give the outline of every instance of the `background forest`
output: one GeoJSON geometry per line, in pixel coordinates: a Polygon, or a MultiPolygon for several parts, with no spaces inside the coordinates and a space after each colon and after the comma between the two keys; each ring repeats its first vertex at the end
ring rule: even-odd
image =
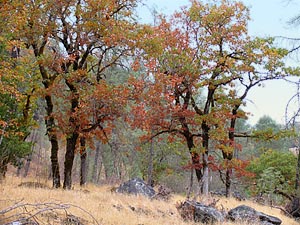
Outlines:
{"type": "MultiPolygon", "coordinates": [[[[227,197],[236,192],[248,197],[253,196],[261,198],[267,203],[273,202],[282,203],[288,198],[299,195],[300,174],[299,129],[298,110],[286,119],[287,124],[279,124],[268,116],[264,116],[254,125],[247,124],[247,119],[251,112],[245,111],[248,94],[269,80],[283,80],[299,76],[299,68],[286,65],[286,58],[297,54],[297,38],[290,49],[281,48],[275,38],[252,37],[248,34],[247,25],[250,18],[249,9],[241,2],[228,0],[204,2],[192,0],[189,7],[184,7],[171,16],[154,13],[153,24],[142,24],[139,20],[137,6],[144,3],[136,0],[101,1],[91,0],[33,0],[17,1],[0,1],[0,176],[2,181],[7,173],[23,176],[32,176],[39,180],[51,179],[54,188],[71,189],[73,183],[115,184],[136,177],[141,177],[150,185],[164,184],[176,192],[191,195],[200,192],[204,195],[222,190],[227,197]]],[[[299,103],[299,92],[291,100],[294,104],[299,103]]],[[[299,17],[290,22],[297,25],[299,17]]]]}

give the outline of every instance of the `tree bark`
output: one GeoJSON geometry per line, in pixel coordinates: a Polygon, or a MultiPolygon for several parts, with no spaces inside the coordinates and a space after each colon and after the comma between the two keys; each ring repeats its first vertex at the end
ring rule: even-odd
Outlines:
{"type": "Polygon", "coordinates": [[[108,165],[107,161],[109,161],[105,158],[105,154],[104,151],[101,151],[101,155],[103,162],[104,170],[104,174],[105,180],[108,180],[110,172],[109,171],[110,167],[109,169],[110,165],[108,165]]]}
{"type": "Polygon", "coordinates": [[[153,173],[153,159],[154,153],[153,144],[153,140],[151,140],[149,152],[148,168],[148,177],[147,184],[153,187],[154,186],[153,173]]]}
{"type": "Polygon", "coordinates": [[[209,139],[209,128],[205,122],[202,125],[202,133],[203,131],[202,138],[202,146],[205,150],[205,151],[202,155],[202,160],[203,174],[201,183],[202,187],[202,194],[206,196],[208,196],[209,192],[209,174],[208,161],[208,157],[209,139]]]}
{"type": "Polygon", "coordinates": [[[71,83],[67,80],[65,81],[71,92],[72,93],[71,106],[70,112],[71,114],[69,118],[69,127],[73,129],[72,130],[68,135],[67,133],[67,142],[66,149],[64,167],[65,165],[64,172],[64,181],[63,188],[66,189],[71,189],[72,183],[72,171],[76,146],[77,140],[79,136],[78,130],[78,126],[76,123],[76,119],[73,114],[78,106],[79,102],[79,96],[76,87],[71,83]]]}
{"type": "Polygon", "coordinates": [[[30,165],[32,160],[32,157],[33,153],[31,153],[27,156],[26,161],[24,168],[24,172],[23,177],[27,177],[29,172],[30,165]]]}
{"type": "Polygon", "coordinates": [[[64,169],[64,179],[63,188],[66,189],[70,190],[72,186],[72,170],[73,166],[76,143],[79,135],[77,132],[73,132],[67,139],[66,152],[65,156],[64,169]]]}
{"type": "Polygon", "coordinates": [[[92,177],[92,182],[94,183],[98,183],[98,176],[99,172],[101,169],[100,167],[99,169],[99,164],[100,152],[101,148],[100,150],[100,144],[98,141],[96,144],[96,149],[93,168],[92,177]]]}
{"type": "Polygon", "coordinates": [[[191,155],[193,168],[195,171],[198,183],[199,182],[200,182],[203,176],[202,168],[201,168],[202,166],[200,162],[200,155],[197,153],[195,153],[190,150],[190,153],[191,155]]]}
{"type": "Polygon", "coordinates": [[[49,137],[51,144],[51,154],[50,158],[51,160],[52,174],[53,186],[54,188],[58,188],[61,187],[60,174],[58,156],[58,149],[59,151],[57,136],[55,135],[49,135],[49,137]]]}
{"type": "Polygon", "coordinates": [[[47,106],[46,107],[47,117],[46,115],[45,120],[46,128],[49,140],[51,144],[51,154],[50,158],[51,160],[53,187],[57,188],[61,187],[60,176],[59,168],[58,155],[59,146],[58,143],[58,139],[54,129],[55,125],[55,121],[53,115],[52,116],[53,111],[53,107],[52,98],[50,95],[46,95],[45,98],[47,106]]]}
{"type": "Polygon", "coordinates": [[[2,134],[0,138],[0,146],[2,144],[5,133],[6,127],[6,126],[5,124],[2,130],[2,134]]]}
{"type": "Polygon", "coordinates": [[[187,199],[190,199],[193,185],[193,180],[194,178],[193,173],[194,175],[194,170],[192,167],[190,170],[190,178],[189,185],[187,191],[187,199]]]}
{"type": "MultiPolygon", "coordinates": [[[[52,168],[53,188],[57,188],[61,187],[60,178],[58,158],[58,149],[59,151],[58,139],[55,130],[55,120],[52,114],[53,114],[53,103],[52,99],[51,94],[46,94],[44,98],[46,102],[46,111],[45,122],[48,138],[51,144],[51,162],[52,168]]],[[[57,76],[55,75],[50,76],[47,71],[45,67],[41,64],[39,66],[39,70],[41,74],[45,91],[47,93],[48,90],[52,85],[54,81],[57,76]]],[[[45,38],[39,48],[37,43],[35,43],[31,44],[33,48],[35,57],[39,57],[44,54],[44,49],[48,41],[46,37],[45,38]]]]}
{"type": "MultiPolygon", "coordinates": [[[[296,193],[299,193],[300,187],[300,149],[298,146],[298,157],[296,171],[296,176],[295,187],[296,193]]],[[[298,197],[300,197],[300,194],[298,194],[298,197]]]]}
{"type": "Polygon", "coordinates": [[[80,144],[81,148],[80,152],[81,156],[80,157],[81,161],[80,174],[80,186],[82,186],[86,184],[87,178],[87,157],[86,146],[86,142],[84,137],[81,137],[80,140],[80,144]]]}
{"type": "Polygon", "coordinates": [[[184,128],[185,132],[184,134],[189,152],[191,156],[192,163],[192,167],[195,171],[198,182],[201,180],[203,175],[202,170],[202,166],[200,162],[200,155],[196,152],[193,151],[193,149],[195,146],[193,141],[193,137],[189,130],[189,129],[186,123],[182,119],[182,124],[184,128]]]}
{"type": "Polygon", "coordinates": [[[231,168],[227,168],[226,171],[225,186],[225,193],[226,197],[230,197],[231,195],[231,178],[232,170],[231,168]]]}
{"type": "Polygon", "coordinates": [[[209,176],[208,159],[208,153],[204,153],[203,156],[203,175],[201,184],[202,186],[202,194],[206,196],[208,196],[209,192],[209,176]]]}
{"type": "Polygon", "coordinates": [[[27,177],[27,176],[29,172],[30,165],[32,160],[32,158],[34,151],[34,147],[36,143],[37,135],[37,130],[34,130],[32,136],[31,141],[33,144],[32,143],[31,153],[27,156],[26,161],[24,168],[24,172],[23,177],[27,177]]]}
{"type": "Polygon", "coordinates": [[[232,114],[233,116],[230,122],[230,126],[228,135],[229,141],[229,145],[232,149],[232,152],[222,152],[223,156],[223,159],[226,160],[226,167],[225,186],[225,193],[226,197],[230,197],[231,195],[231,191],[232,175],[233,171],[231,166],[230,164],[234,154],[235,148],[234,150],[235,142],[235,130],[237,114],[237,111],[239,107],[239,105],[236,105],[234,109],[232,110],[232,114]]]}
{"type": "Polygon", "coordinates": [[[2,161],[1,159],[0,166],[0,182],[5,179],[5,177],[7,170],[8,160],[4,159],[2,161]]]}
{"type": "Polygon", "coordinates": [[[17,161],[17,167],[16,176],[19,177],[21,172],[21,170],[23,167],[23,160],[20,158],[18,158],[17,161]]]}
{"type": "Polygon", "coordinates": [[[192,168],[190,180],[189,191],[188,196],[190,196],[191,192],[190,194],[193,184],[193,170],[195,170],[196,177],[199,184],[199,191],[197,194],[203,193],[203,187],[202,183],[203,179],[204,171],[202,171],[202,166],[200,162],[200,155],[196,152],[193,151],[194,145],[193,138],[191,134],[189,132],[187,135],[187,132],[185,136],[191,157],[192,163],[192,168]]]}
{"type": "Polygon", "coordinates": [[[87,180],[87,155],[86,151],[82,153],[80,159],[81,157],[81,164],[80,179],[80,186],[82,186],[86,184],[87,180]]]}

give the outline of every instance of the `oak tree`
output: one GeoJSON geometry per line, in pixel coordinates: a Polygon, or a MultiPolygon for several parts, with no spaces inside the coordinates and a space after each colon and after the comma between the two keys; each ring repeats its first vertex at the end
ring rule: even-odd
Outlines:
{"type": "Polygon", "coordinates": [[[148,69],[147,79],[135,81],[136,96],[139,103],[134,109],[135,118],[139,121],[138,125],[146,130],[157,133],[149,137],[169,132],[171,140],[173,135],[179,136],[187,145],[198,180],[201,184],[203,193],[208,195],[209,187],[209,169],[226,169],[226,189],[229,194],[232,170],[242,164],[233,159],[233,150],[237,148],[234,137],[244,135],[235,133],[236,120],[240,118],[245,119],[247,115],[242,108],[246,103],[246,97],[249,91],[266,80],[283,78],[295,71],[284,66],[283,60],[287,53],[286,50],[274,47],[272,38],[263,39],[249,36],[247,30],[247,24],[249,20],[249,10],[241,2],[227,1],[206,4],[193,0],[190,8],[185,8],[174,14],[171,20],[161,17],[160,23],[156,26],[152,32],[148,31],[147,40],[143,45],[144,57],[140,62],[148,69]],[[216,150],[221,150],[224,160],[221,165],[216,163],[215,154],[216,150]]]}
{"type": "MultiPolygon", "coordinates": [[[[60,186],[59,168],[57,159],[58,145],[58,131],[63,134],[66,139],[66,146],[64,180],[63,188],[70,189],[72,182],[71,175],[75,151],[80,139],[88,137],[87,133],[93,132],[101,138],[106,140],[106,120],[111,121],[113,112],[110,108],[113,104],[111,94],[116,94],[115,89],[110,87],[105,80],[108,69],[112,66],[124,66],[126,62],[125,58],[132,53],[135,35],[135,22],[133,14],[133,10],[136,5],[136,0],[109,1],[79,0],[63,1],[59,0],[53,1],[45,0],[41,1],[16,1],[4,2],[1,12],[7,22],[10,32],[15,40],[20,40],[28,49],[32,50],[40,73],[40,81],[44,87],[43,97],[45,98],[47,115],[45,119],[48,135],[52,145],[51,156],[54,188],[60,186]]],[[[120,109],[115,103],[116,110],[120,109]]],[[[118,87],[116,91],[122,91],[118,87]]]]}

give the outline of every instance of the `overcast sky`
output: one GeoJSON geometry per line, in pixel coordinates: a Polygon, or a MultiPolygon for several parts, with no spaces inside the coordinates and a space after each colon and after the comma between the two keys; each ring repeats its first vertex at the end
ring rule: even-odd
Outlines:
{"type": "MultiPolygon", "coordinates": [[[[300,30],[299,28],[288,25],[287,21],[295,16],[300,14],[300,2],[296,0],[242,0],[250,9],[251,20],[249,23],[249,34],[252,36],[257,36],[261,37],[272,36],[300,37],[300,30]]],[[[252,116],[251,115],[248,122],[251,124],[255,124],[259,118],[264,115],[268,115],[274,119],[279,123],[284,124],[285,120],[285,111],[288,101],[296,92],[296,87],[283,81],[269,81],[265,83],[264,87],[256,88],[248,95],[248,99],[246,111],[251,112],[252,116]]],[[[175,10],[179,10],[181,6],[187,5],[191,4],[189,0],[145,0],[144,2],[147,6],[141,7],[139,11],[142,19],[150,23],[152,22],[151,11],[154,7],[158,12],[162,12],[165,14],[172,14],[175,10]]],[[[291,59],[288,59],[288,63],[294,64],[299,63],[291,59]]],[[[287,43],[281,42],[282,45],[287,43]]]]}

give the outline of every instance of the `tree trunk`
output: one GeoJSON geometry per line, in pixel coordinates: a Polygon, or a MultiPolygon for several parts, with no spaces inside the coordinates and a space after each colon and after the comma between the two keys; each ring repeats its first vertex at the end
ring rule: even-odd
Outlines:
{"type": "MultiPolygon", "coordinates": [[[[51,144],[51,154],[50,158],[51,160],[52,172],[53,188],[57,188],[61,187],[60,176],[59,167],[58,156],[58,152],[59,148],[57,135],[56,135],[54,127],[55,127],[55,121],[53,115],[52,116],[53,111],[53,107],[52,98],[49,94],[45,96],[46,106],[46,110],[47,114],[45,118],[45,122],[48,138],[51,144]]],[[[46,82],[44,82],[44,83],[46,90],[49,86],[50,85],[46,82]]]]}
{"type": "Polygon", "coordinates": [[[32,136],[31,141],[33,144],[32,143],[31,153],[27,156],[26,161],[24,168],[24,172],[23,177],[27,177],[27,176],[29,172],[30,165],[32,160],[32,158],[34,151],[35,146],[37,138],[37,132],[38,134],[37,130],[34,130],[32,136]]]}
{"type": "Polygon", "coordinates": [[[300,149],[298,146],[298,157],[296,171],[296,178],[295,185],[296,195],[298,192],[298,197],[300,197],[300,193],[299,195],[300,189],[300,149]]]}
{"type": "Polygon", "coordinates": [[[204,153],[203,156],[203,175],[201,184],[202,186],[202,194],[206,196],[208,196],[209,192],[209,176],[208,159],[208,153],[204,153]]]}
{"type": "Polygon", "coordinates": [[[24,172],[23,177],[27,177],[29,172],[30,165],[32,160],[32,157],[33,153],[30,153],[27,158],[26,161],[24,168],[24,172]]]}
{"type": "Polygon", "coordinates": [[[108,161],[105,157],[104,151],[101,151],[101,156],[103,161],[104,171],[105,180],[108,180],[109,176],[109,169],[110,165],[108,165],[107,161],[108,161]]]}
{"type": "Polygon", "coordinates": [[[55,135],[49,135],[49,137],[51,144],[51,157],[50,155],[52,171],[53,186],[54,188],[58,188],[61,187],[60,174],[59,168],[58,153],[58,149],[59,151],[57,136],[55,135]]]}
{"type": "Polygon", "coordinates": [[[230,164],[233,157],[233,152],[231,153],[227,153],[223,152],[223,158],[226,162],[225,165],[226,165],[225,182],[225,193],[226,197],[230,197],[231,195],[231,190],[232,176],[232,172],[233,172],[232,168],[230,164]]]}
{"type": "Polygon", "coordinates": [[[81,157],[81,164],[80,179],[80,185],[82,186],[86,184],[87,178],[87,155],[86,151],[82,153],[80,159],[81,157]]]}
{"type": "Polygon", "coordinates": [[[151,140],[149,152],[148,170],[148,177],[147,184],[153,187],[154,186],[153,173],[153,159],[154,153],[153,144],[153,140],[151,140]]]}
{"type": "Polygon", "coordinates": [[[86,138],[82,137],[80,139],[80,144],[81,148],[80,152],[81,156],[80,157],[81,161],[80,170],[80,186],[82,186],[86,184],[87,178],[87,159],[86,144],[85,139],[86,138]]]}
{"type": "MultiPolygon", "coordinates": [[[[58,189],[61,185],[60,180],[59,166],[58,159],[58,150],[59,148],[58,143],[58,139],[55,130],[55,121],[53,115],[52,116],[53,110],[53,105],[52,98],[50,94],[46,94],[45,96],[46,106],[46,111],[47,115],[45,117],[45,123],[48,137],[51,144],[51,161],[52,169],[53,187],[58,189]]],[[[47,93],[49,89],[52,85],[56,77],[56,75],[54,75],[50,76],[47,71],[45,67],[41,64],[39,64],[39,68],[42,78],[42,82],[44,86],[45,90],[45,93],[47,93]]],[[[40,57],[44,52],[44,48],[47,44],[47,40],[45,39],[43,43],[39,48],[37,43],[35,43],[31,44],[33,48],[35,57],[40,57]]]]}
{"type": "Polygon", "coordinates": [[[196,170],[195,171],[198,182],[202,179],[203,174],[202,173],[202,166],[200,162],[200,155],[196,152],[193,151],[193,149],[195,146],[193,140],[193,138],[190,132],[186,129],[186,131],[185,136],[186,140],[190,155],[191,155],[192,165],[192,169],[196,170]]]}
{"type": "MultiPolygon", "coordinates": [[[[120,157],[120,153],[119,155],[120,149],[120,144],[118,143],[118,139],[114,139],[110,145],[111,153],[113,157],[112,158],[113,165],[112,172],[112,176],[115,180],[115,178],[121,179],[122,175],[122,167],[120,157]]],[[[119,135],[116,133],[116,129],[113,129],[113,133],[117,136],[119,135]]]]}
{"type": "Polygon", "coordinates": [[[19,177],[21,173],[21,169],[23,168],[23,159],[19,158],[17,160],[17,167],[16,176],[19,177]]]}
{"type": "Polygon", "coordinates": [[[200,162],[200,155],[197,153],[193,153],[190,149],[192,161],[193,170],[194,169],[196,174],[197,180],[199,183],[202,179],[203,175],[202,170],[202,166],[200,162]]]}
{"type": "Polygon", "coordinates": [[[72,185],[72,170],[73,166],[76,143],[79,135],[77,132],[73,132],[67,139],[66,152],[65,156],[64,169],[64,181],[63,188],[66,189],[71,189],[72,185]]]}
{"type": "MultiPolygon", "coordinates": [[[[78,126],[76,123],[76,119],[73,115],[73,114],[78,106],[79,102],[79,95],[78,95],[76,87],[71,83],[67,80],[65,80],[66,83],[70,90],[72,94],[72,97],[70,102],[71,104],[71,108],[70,110],[71,114],[69,118],[69,127],[73,129],[72,132],[67,134],[67,142],[66,149],[64,167],[65,165],[64,172],[64,181],[63,188],[66,189],[71,189],[72,183],[72,171],[76,146],[77,140],[79,136],[78,130],[78,126]]],[[[72,69],[76,70],[75,68],[72,69]]]]}
{"type": "Polygon", "coordinates": [[[195,146],[193,141],[193,137],[189,131],[187,130],[189,129],[185,129],[186,131],[185,136],[186,140],[190,155],[191,155],[192,166],[191,170],[192,168],[190,179],[189,189],[191,189],[188,192],[188,197],[190,196],[193,184],[193,170],[195,170],[196,177],[199,184],[199,190],[200,190],[198,194],[203,191],[203,186],[200,184],[203,178],[202,166],[200,162],[200,155],[196,152],[192,151],[195,146]]]}
{"type": "Polygon", "coordinates": [[[98,142],[97,141],[96,146],[95,155],[93,168],[92,177],[92,182],[94,183],[98,183],[98,180],[97,180],[100,168],[99,167],[100,150],[100,143],[98,142]]]}
{"type": "Polygon", "coordinates": [[[208,161],[208,157],[209,139],[209,128],[205,122],[202,125],[202,133],[203,131],[202,140],[202,146],[205,150],[206,151],[202,154],[202,158],[203,176],[201,181],[202,189],[202,194],[206,196],[208,196],[209,192],[209,174],[208,161]]]}
{"type": "Polygon", "coordinates": [[[5,159],[1,161],[0,164],[0,182],[5,179],[5,177],[7,170],[7,168],[8,160],[7,163],[5,159]]]}
{"type": "Polygon", "coordinates": [[[189,185],[187,191],[187,199],[190,199],[193,185],[193,178],[194,170],[192,167],[190,170],[190,176],[189,185]]]}
{"type": "Polygon", "coordinates": [[[236,106],[236,108],[232,110],[232,114],[233,116],[231,120],[229,132],[228,136],[229,140],[229,145],[232,149],[232,151],[230,152],[222,152],[223,155],[223,159],[226,160],[226,168],[225,187],[225,191],[226,197],[230,197],[231,195],[231,190],[232,174],[233,170],[231,166],[231,160],[233,159],[235,148],[234,149],[235,143],[235,133],[234,135],[235,130],[237,110],[239,106],[236,106]]]}
{"type": "Polygon", "coordinates": [[[0,138],[0,146],[2,144],[5,133],[6,127],[6,125],[4,125],[4,126],[1,133],[2,133],[1,137],[0,138]]]}
{"type": "Polygon", "coordinates": [[[231,178],[232,170],[231,168],[227,168],[226,171],[225,187],[225,193],[226,197],[230,197],[231,195],[231,178]]]}
{"type": "Polygon", "coordinates": [[[58,143],[58,139],[54,129],[55,125],[55,123],[53,115],[52,116],[53,110],[53,106],[52,99],[50,95],[46,95],[45,98],[47,106],[46,108],[47,114],[45,118],[45,120],[46,128],[49,140],[51,144],[51,157],[50,155],[52,170],[53,188],[57,188],[61,187],[60,176],[59,168],[58,155],[59,146],[58,143]]]}
{"type": "Polygon", "coordinates": [[[5,175],[6,175],[7,168],[5,168],[2,166],[0,166],[0,183],[5,179],[5,175]]]}
{"type": "Polygon", "coordinates": [[[102,157],[101,160],[99,164],[99,168],[96,179],[96,184],[99,184],[101,179],[101,174],[103,162],[102,161],[102,157]]]}

